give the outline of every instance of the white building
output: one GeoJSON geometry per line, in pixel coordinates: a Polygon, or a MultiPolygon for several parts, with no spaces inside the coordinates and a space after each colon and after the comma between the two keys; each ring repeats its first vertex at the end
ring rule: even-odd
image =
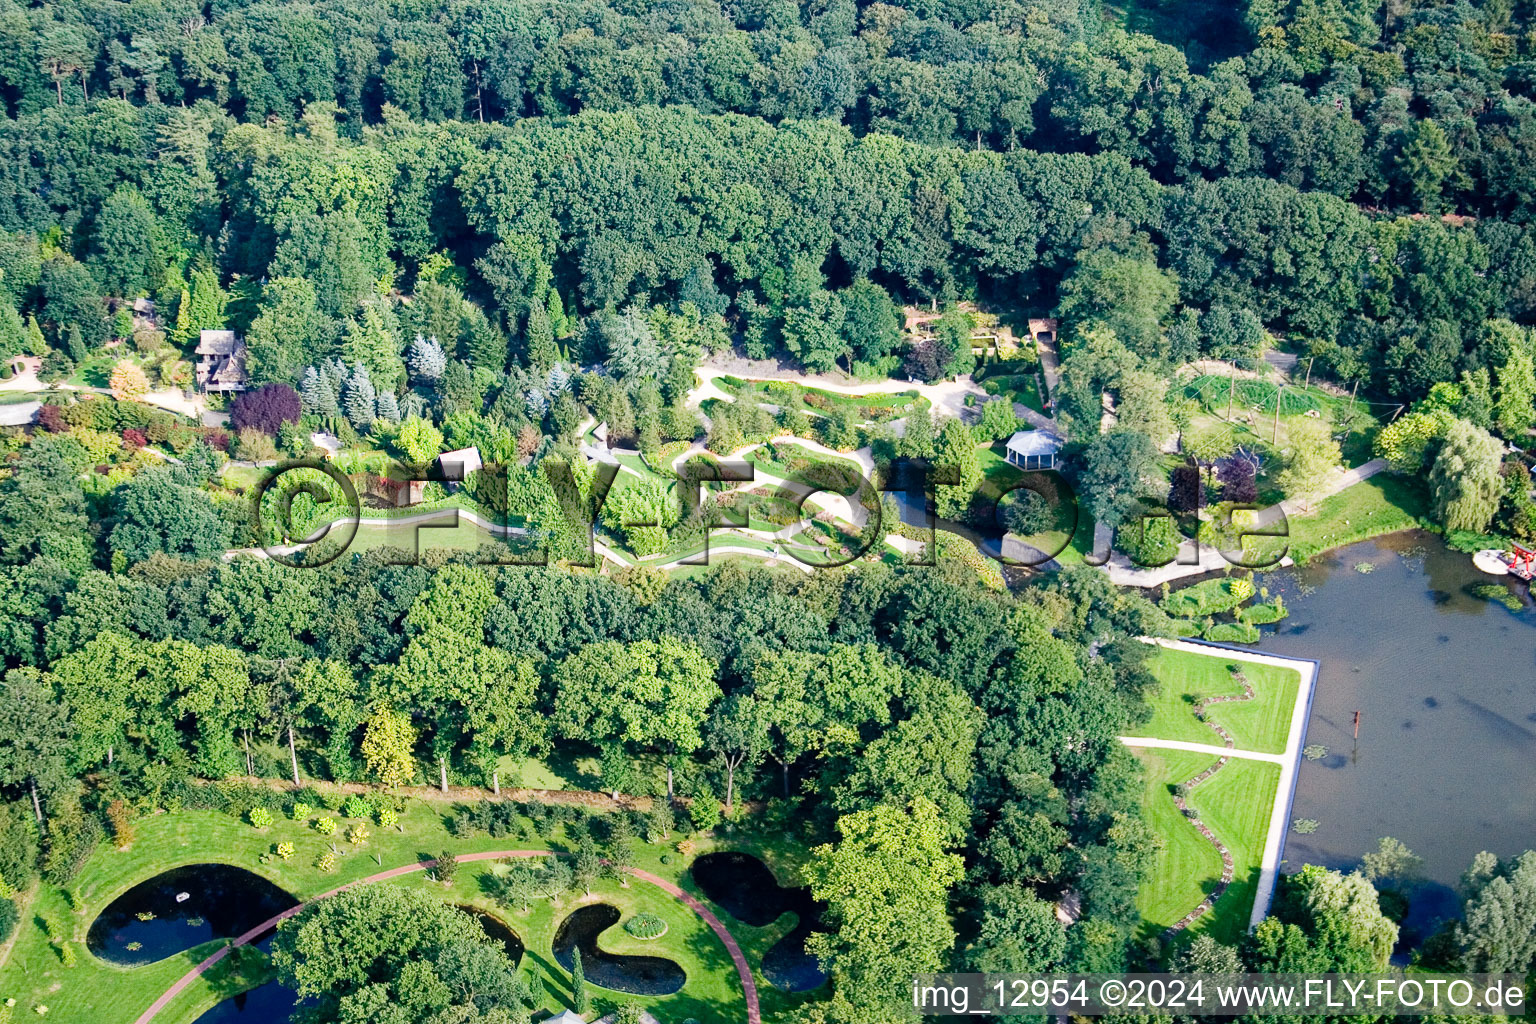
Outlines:
{"type": "Polygon", "coordinates": [[[438,461],[446,481],[461,483],[467,480],[469,474],[481,470],[483,463],[477,447],[472,447],[445,452],[438,456],[438,461]]]}

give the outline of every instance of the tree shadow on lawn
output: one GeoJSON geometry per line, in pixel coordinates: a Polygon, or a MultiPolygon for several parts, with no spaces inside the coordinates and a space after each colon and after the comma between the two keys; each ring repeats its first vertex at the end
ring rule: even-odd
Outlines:
{"type": "MultiPolygon", "coordinates": [[[[204,980],[221,1001],[238,995],[275,978],[276,974],[266,950],[253,945],[231,948],[224,958],[203,975],[204,980]]],[[[221,943],[215,942],[190,950],[184,958],[190,966],[194,966],[217,950],[221,943]]],[[[267,946],[268,942],[264,940],[261,946],[267,946]]]]}
{"type": "MultiPolygon", "coordinates": [[[[1261,869],[1255,864],[1244,877],[1235,876],[1223,894],[1208,911],[1184,929],[1171,936],[1166,935],[1167,927],[1143,920],[1137,927],[1136,940],[1149,954],[1154,962],[1165,965],[1177,950],[1187,947],[1194,937],[1205,933],[1222,943],[1235,944],[1246,932],[1261,869]]],[[[1199,881],[1203,900],[1219,886],[1219,873],[1199,881]]]]}

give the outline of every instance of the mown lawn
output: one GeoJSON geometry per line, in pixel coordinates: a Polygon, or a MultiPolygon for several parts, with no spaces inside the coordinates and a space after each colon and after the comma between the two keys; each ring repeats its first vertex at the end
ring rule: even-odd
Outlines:
{"type": "Polygon", "coordinates": [[[1236,664],[1254,688],[1255,700],[1209,704],[1207,714],[1231,733],[1239,749],[1281,754],[1285,748],[1300,678],[1298,670],[1228,658],[1161,648],[1147,665],[1162,684],[1158,692],[1147,697],[1154,714],[1149,722],[1132,730],[1133,735],[1220,745],[1222,740],[1215,730],[1195,717],[1193,707],[1197,698],[1241,693],[1241,687],[1233,678],[1227,666],[1236,664]]]}
{"type": "Polygon", "coordinates": [[[1387,534],[1420,527],[1426,524],[1427,504],[1423,488],[1418,482],[1386,471],[1323,500],[1312,513],[1288,517],[1290,555],[1296,562],[1304,562],[1321,552],[1387,534]]]}
{"type": "Polygon", "coordinates": [[[1280,777],[1280,767],[1273,763],[1233,758],[1222,770],[1195,789],[1190,801],[1205,822],[1227,845],[1233,857],[1235,871],[1232,884],[1212,912],[1196,926],[1196,931],[1205,930],[1222,942],[1235,943],[1247,932],[1271,813],[1280,777]]]}
{"type": "Polygon", "coordinates": [[[1085,506],[1079,501],[1060,475],[1053,471],[1026,472],[1007,462],[1004,456],[1005,443],[999,442],[977,451],[984,477],[979,489],[984,502],[995,504],[1006,491],[1027,480],[1040,488],[1055,515],[1051,526],[1040,533],[1021,539],[1038,549],[1054,556],[1061,565],[1080,564],[1093,547],[1094,523],[1085,506]]]}
{"type": "MultiPolygon", "coordinates": [[[[337,869],[325,873],[315,863],[331,842],[304,823],[283,819],[262,832],[222,812],[194,811],[160,814],[137,823],[137,838],[126,851],[101,846],[71,885],[84,907],[73,913],[66,893],[45,884],[22,921],[15,947],[0,974],[0,999],[15,997],[18,1020],[46,1004],[49,1018],[77,1024],[127,1024],[187,970],[219,947],[215,941],[153,964],[125,969],[99,960],[86,951],[84,940],[91,921],[113,898],[139,882],[174,866],[211,861],[234,864],[259,873],[304,900],[349,881],[434,856],[444,848],[460,854],[487,850],[569,848],[572,841],[558,828],[545,842],[528,829],[524,838],[452,837],[445,827],[446,802],[407,800],[399,829],[374,827],[368,844],[339,858],[337,869]],[[77,963],[66,968],[45,924],[69,938],[77,963]],[[294,841],[298,851],[290,861],[261,860],[282,840],[294,841]]],[[[642,944],[617,928],[603,934],[602,946],[616,952],[643,952],[670,957],[683,966],[689,980],[680,993],[665,997],[630,997],[595,989],[595,1004],[610,1009],[621,1000],[640,1002],[665,1020],[730,1020],[745,1017],[741,986],[725,949],[699,918],[660,890],[644,882],[604,880],[590,897],[615,903],[625,916],[644,910],[659,914],[671,925],[666,937],[642,944]]],[[[415,873],[390,884],[425,886],[448,901],[494,910],[527,944],[522,970],[536,964],[545,983],[545,1008],[555,1011],[569,996],[569,977],[554,964],[550,948],[557,923],[588,897],[578,892],[565,894],[557,904],[539,903],[527,912],[497,907],[483,894],[482,881],[492,864],[464,864],[450,889],[415,873]]],[[[188,1024],[222,998],[265,979],[260,961],[236,980],[219,971],[192,984],[156,1018],[169,1024],[188,1024]]],[[[718,848],[751,849],[793,883],[799,852],[745,837],[695,837],[700,853],[718,848]]],[[[636,843],[636,866],[691,887],[685,876],[688,859],[667,844],[636,843]]],[[[765,951],[794,925],[788,917],[764,929],[748,928],[716,908],[757,968],[765,951]]],[[[771,987],[758,973],[758,985],[768,1019],[789,1009],[797,1000],[771,987]]],[[[337,816],[343,832],[350,822],[337,816]]]]}
{"type": "Polygon", "coordinates": [[[1034,372],[1012,374],[1003,374],[987,378],[983,383],[984,389],[990,394],[1002,396],[1017,404],[1022,404],[1038,413],[1044,413],[1044,407],[1039,390],[1039,385],[1034,372]]]}
{"type": "MultiPolygon", "coordinates": [[[[1144,936],[1156,937],[1200,903],[1219,881],[1222,868],[1220,855],[1173,804],[1172,787],[1197,774],[1215,761],[1208,755],[1182,751],[1139,748],[1135,752],[1146,768],[1142,808],[1146,822],[1163,841],[1152,868],[1138,890],[1137,902],[1144,936]]],[[[1280,772],[1274,764],[1233,758],[1222,770],[1193,790],[1188,802],[1233,854],[1234,881],[1213,909],[1189,927],[1192,934],[1205,932],[1222,941],[1235,942],[1247,931],[1270,813],[1280,772]]]]}

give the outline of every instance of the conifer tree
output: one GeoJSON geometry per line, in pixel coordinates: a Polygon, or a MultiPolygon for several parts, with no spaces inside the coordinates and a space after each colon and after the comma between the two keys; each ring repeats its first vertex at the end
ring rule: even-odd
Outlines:
{"type": "Polygon", "coordinates": [[[378,419],[391,423],[399,423],[401,416],[398,402],[394,393],[390,391],[383,391],[378,396],[376,406],[377,415],[378,419]]]}
{"type": "Polygon", "coordinates": [[[348,419],[358,430],[366,430],[374,421],[377,392],[369,376],[367,367],[359,363],[348,376],[343,397],[343,406],[348,419]]]}
{"type": "Polygon", "coordinates": [[[578,1015],[586,1016],[590,1009],[590,997],[586,986],[581,951],[579,945],[573,949],[572,985],[574,1009],[578,1015]]]}
{"type": "Polygon", "coordinates": [[[526,362],[531,368],[542,371],[552,366],[558,358],[558,351],[555,344],[555,338],[548,314],[542,306],[534,305],[530,310],[525,331],[525,346],[526,362]]]}
{"type": "Polygon", "coordinates": [[[346,361],[365,366],[374,385],[383,389],[392,389],[404,372],[399,353],[400,349],[385,313],[377,304],[371,303],[364,307],[359,318],[348,321],[343,348],[346,361]]]}
{"type": "Polygon", "coordinates": [[[419,382],[434,385],[440,380],[446,370],[447,362],[446,356],[436,337],[424,338],[421,334],[417,334],[409,349],[407,360],[411,376],[419,382]]]}

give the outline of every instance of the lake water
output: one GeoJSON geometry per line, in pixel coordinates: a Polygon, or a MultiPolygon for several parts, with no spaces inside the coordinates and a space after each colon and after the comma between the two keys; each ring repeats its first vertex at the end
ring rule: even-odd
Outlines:
{"type": "Polygon", "coordinates": [[[1455,906],[1449,890],[1480,849],[1508,857],[1536,846],[1536,614],[1522,584],[1507,585],[1526,605],[1519,613],[1471,593],[1471,587],[1499,580],[1476,571],[1468,555],[1449,550],[1431,535],[1410,532],[1356,545],[1320,557],[1306,568],[1264,574],[1258,582],[1285,596],[1291,616],[1266,632],[1257,649],[1317,660],[1322,664],[1305,742],[1327,747],[1326,758],[1301,763],[1293,817],[1318,821],[1315,833],[1287,837],[1285,871],[1309,863],[1350,868],[1385,835],[1400,839],[1425,860],[1424,875],[1433,883],[1416,900],[1418,912],[1455,906]],[[1353,738],[1353,714],[1361,712],[1359,741],[1353,738]]]}

